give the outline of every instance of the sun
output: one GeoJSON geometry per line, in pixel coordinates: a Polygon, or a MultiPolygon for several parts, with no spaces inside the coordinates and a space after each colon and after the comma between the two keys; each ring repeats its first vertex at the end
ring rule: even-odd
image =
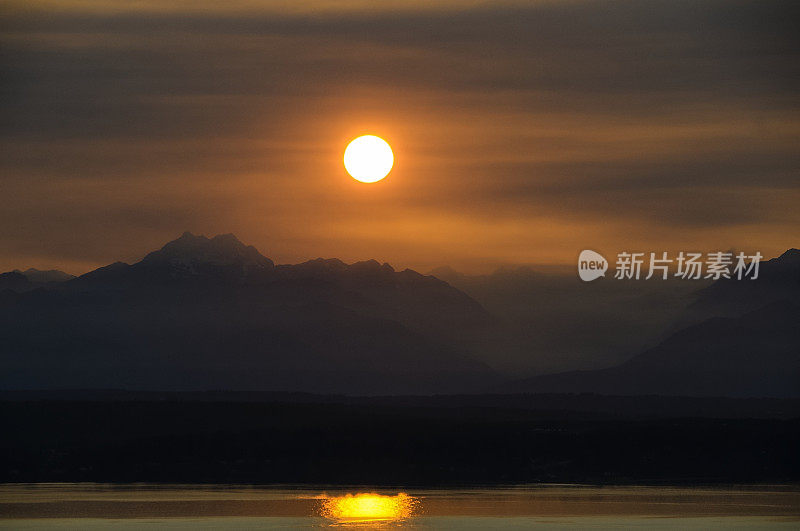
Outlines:
{"type": "Polygon", "coordinates": [[[391,170],[394,162],[394,156],[391,148],[387,142],[381,138],[373,135],[365,135],[352,140],[348,145],[344,153],[344,165],[348,173],[355,179],[364,183],[373,183],[381,180],[386,177],[391,170]]]}

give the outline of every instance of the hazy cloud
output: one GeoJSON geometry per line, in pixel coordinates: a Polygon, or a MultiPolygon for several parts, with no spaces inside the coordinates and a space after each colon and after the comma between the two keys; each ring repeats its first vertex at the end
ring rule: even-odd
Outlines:
{"type": "Polygon", "coordinates": [[[449,262],[466,268],[518,261],[569,261],[587,240],[611,247],[756,247],[773,254],[794,244],[800,196],[796,142],[800,127],[800,54],[796,26],[800,9],[793,2],[575,2],[442,4],[433,10],[418,2],[384,4],[346,2],[324,9],[316,2],[270,4],[258,10],[247,3],[219,7],[193,2],[168,9],[155,2],[6,3],[0,36],[1,114],[0,268],[73,264],[76,269],[134,256],[182,232],[235,232],[281,262],[328,254],[352,259],[375,257],[419,268],[449,262]],[[348,182],[339,160],[346,140],[366,130],[384,135],[396,149],[397,165],[387,182],[368,190],[348,182]]]}

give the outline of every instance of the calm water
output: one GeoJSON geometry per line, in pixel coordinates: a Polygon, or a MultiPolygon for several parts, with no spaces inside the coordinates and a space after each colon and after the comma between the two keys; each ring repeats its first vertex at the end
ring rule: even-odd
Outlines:
{"type": "Polygon", "coordinates": [[[33,485],[0,485],[0,529],[187,529],[311,529],[328,527],[368,529],[528,529],[535,526],[544,529],[800,529],[800,489],[792,487],[748,487],[706,488],[542,486],[485,489],[409,490],[310,487],[296,488],[266,488],[216,485],[179,486],[74,484],[37,484],[33,485]]]}

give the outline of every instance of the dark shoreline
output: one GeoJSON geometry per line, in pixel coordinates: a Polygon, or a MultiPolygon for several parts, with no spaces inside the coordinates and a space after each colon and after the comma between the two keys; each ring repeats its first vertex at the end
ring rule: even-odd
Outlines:
{"type": "Polygon", "coordinates": [[[519,396],[401,397],[367,398],[295,396],[269,400],[221,400],[217,393],[214,401],[158,398],[84,400],[13,398],[5,391],[0,402],[0,425],[5,435],[0,440],[0,482],[68,482],[228,484],[402,485],[406,487],[441,487],[555,483],[603,485],[642,485],[797,484],[800,480],[800,418],[791,415],[798,401],[743,399],[691,399],[676,397],[519,396]],[[686,407],[696,401],[697,416],[686,415],[686,407]],[[747,416],[762,405],[762,418],[747,416]]]}
{"type": "Polygon", "coordinates": [[[604,395],[589,393],[519,393],[363,396],[320,394],[296,392],[234,391],[155,391],[104,389],[78,389],[74,390],[0,390],[0,403],[7,402],[181,402],[262,403],[363,405],[409,407],[462,408],[466,407],[531,410],[574,416],[585,415],[595,418],[728,418],[787,419],[800,418],[800,398],[777,398],[646,395],[642,396],[604,395]]]}

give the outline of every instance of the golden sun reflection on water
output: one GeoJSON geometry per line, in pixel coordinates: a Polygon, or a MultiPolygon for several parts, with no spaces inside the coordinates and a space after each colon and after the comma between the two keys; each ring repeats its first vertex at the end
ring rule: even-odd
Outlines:
{"type": "Polygon", "coordinates": [[[399,493],[393,496],[382,495],[373,493],[359,493],[354,495],[350,494],[342,496],[324,496],[321,500],[320,515],[326,518],[343,522],[368,522],[400,520],[411,516],[416,502],[415,498],[405,493],[399,493]]]}

